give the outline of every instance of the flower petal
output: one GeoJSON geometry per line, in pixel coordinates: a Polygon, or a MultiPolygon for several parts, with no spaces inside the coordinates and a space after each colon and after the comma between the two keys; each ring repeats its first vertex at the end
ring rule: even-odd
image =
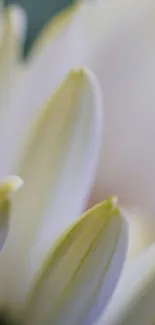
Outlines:
{"type": "Polygon", "coordinates": [[[79,215],[84,208],[89,190],[95,176],[96,166],[98,159],[102,137],[101,133],[102,121],[102,105],[100,89],[96,79],[91,72],[86,69],[70,72],[64,82],[46,106],[44,111],[39,120],[37,127],[30,137],[30,140],[25,150],[25,154],[19,170],[19,174],[24,179],[25,185],[13,201],[12,206],[12,222],[10,232],[6,244],[0,257],[0,264],[2,267],[0,270],[0,301],[4,299],[6,291],[8,290],[6,299],[12,301],[14,298],[20,301],[27,291],[44,258],[52,244],[56,239],[79,215]],[[12,266],[11,256],[16,256],[16,263],[12,266]]]}
{"type": "Polygon", "coordinates": [[[33,48],[28,57],[27,68],[27,80],[24,101],[26,109],[28,110],[31,117],[35,114],[37,109],[43,105],[45,101],[47,101],[51,95],[56,89],[70,69],[78,68],[84,65],[85,44],[82,39],[81,34],[79,38],[79,29],[80,25],[79,20],[79,12],[80,4],[75,4],[60,14],[56,18],[52,19],[39,36],[35,43],[33,48]],[[32,90],[32,84],[33,86],[33,93],[32,90]]]}
{"type": "Polygon", "coordinates": [[[23,182],[19,177],[15,176],[11,176],[0,182],[0,252],[4,244],[9,230],[10,216],[10,207],[11,209],[10,202],[10,196],[13,192],[14,193],[22,186],[23,182]]]}
{"type": "Polygon", "coordinates": [[[123,209],[123,214],[125,215],[128,222],[129,228],[129,245],[127,259],[127,263],[129,264],[135,258],[137,254],[145,248],[149,246],[154,243],[155,237],[155,225],[153,220],[147,214],[147,216],[142,213],[141,213],[136,209],[131,209],[131,208],[127,210],[123,209]]]}
{"type": "Polygon", "coordinates": [[[21,57],[21,50],[20,45],[19,38],[22,39],[20,34],[22,29],[23,38],[24,36],[23,27],[25,30],[25,25],[26,25],[24,13],[18,6],[12,6],[3,10],[2,16],[3,22],[3,32],[0,44],[0,72],[1,70],[0,77],[0,93],[1,107],[3,103],[8,103],[10,99],[10,91],[12,93],[13,81],[16,76],[16,70],[18,61],[21,57]]]}
{"type": "Polygon", "coordinates": [[[111,303],[110,303],[105,315],[97,324],[100,325],[130,325],[128,324],[137,325],[150,325],[154,324],[155,316],[155,307],[154,309],[155,294],[155,245],[153,245],[141,252],[129,268],[125,269],[112,299],[111,303]]]}
{"type": "Polygon", "coordinates": [[[7,10],[9,10],[10,14],[10,17],[12,21],[13,30],[14,34],[14,38],[15,36],[18,43],[18,49],[19,47],[22,52],[22,47],[24,44],[26,36],[27,28],[27,17],[26,13],[24,9],[18,5],[11,4],[7,10]]]}
{"type": "Polygon", "coordinates": [[[28,319],[26,324],[41,324],[70,325],[87,324],[91,325],[105,307],[114,289],[122,268],[125,259],[128,241],[127,232],[127,225],[112,199],[109,199],[86,213],[68,232],[64,234],[55,246],[45,264],[42,268],[42,271],[30,298],[29,307],[27,310],[27,315],[28,319]]]}
{"type": "Polygon", "coordinates": [[[10,165],[12,168],[12,162],[15,159],[14,154],[14,147],[17,137],[16,127],[17,121],[19,122],[15,107],[16,99],[16,95],[18,98],[20,93],[19,74],[19,62],[21,58],[21,53],[22,49],[21,42],[21,38],[24,33],[23,29],[25,25],[24,20],[25,20],[23,12],[20,8],[16,6],[12,6],[3,10],[2,14],[3,24],[3,31],[1,40],[0,45],[0,154],[1,158],[0,173],[0,178],[5,177],[11,170],[10,165]],[[22,28],[22,36],[18,37],[20,32],[22,28]]]}
{"type": "Polygon", "coordinates": [[[96,74],[104,91],[105,112],[106,120],[104,144],[98,171],[96,184],[93,195],[96,199],[95,202],[102,200],[110,194],[115,192],[118,196],[122,205],[136,206],[140,207],[145,214],[154,218],[155,212],[154,188],[155,180],[155,171],[154,167],[155,157],[155,148],[152,141],[155,137],[155,94],[154,90],[155,78],[155,44],[154,40],[155,18],[154,1],[150,0],[119,0],[117,1],[102,1],[102,4],[95,1],[90,1],[89,10],[86,7],[84,21],[85,19],[87,34],[86,41],[89,48],[88,65],[96,74]]]}
{"type": "MultiPolygon", "coordinates": [[[[3,169],[5,174],[16,173],[16,167],[19,160],[24,139],[28,136],[29,131],[41,109],[49,99],[71,68],[76,69],[74,68],[83,66],[84,47],[81,34],[79,38],[79,12],[78,8],[82,6],[80,5],[74,5],[52,20],[43,30],[36,41],[32,50],[28,57],[20,66],[20,73],[18,83],[13,92],[14,96],[14,100],[10,102],[14,105],[12,114],[8,122],[10,132],[7,130],[5,138],[7,142],[12,143],[8,150],[3,150],[4,152],[9,151],[6,159],[10,168],[5,168],[5,163],[3,169]]],[[[15,25],[21,25],[19,17],[15,25]]],[[[19,10],[14,13],[16,19],[19,10]]]]}

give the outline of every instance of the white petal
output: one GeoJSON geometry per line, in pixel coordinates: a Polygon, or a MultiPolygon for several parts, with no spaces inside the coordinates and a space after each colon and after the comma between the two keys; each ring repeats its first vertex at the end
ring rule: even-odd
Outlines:
{"type": "Polygon", "coordinates": [[[131,261],[135,258],[138,253],[146,247],[150,246],[155,240],[155,226],[154,221],[150,217],[149,215],[145,215],[136,209],[131,209],[126,210],[123,209],[123,213],[128,221],[129,229],[129,245],[127,259],[126,263],[131,263],[131,261]]]}
{"type": "Polygon", "coordinates": [[[117,194],[123,204],[134,205],[141,207],[143,212],[154,217],[155,213],[155,202],[154,198],[155,186],[155,170],[154,166],[155,158],[155,148],[154,144],[155,132],[155,93],[154,89],[155,81],[155,42],[154,38],[155,20],[155,12],[154,1],[150,0],[119,0],[117,1],[103,1],[103,5],[91,1],[90,9],[85,11],[85,19],[87,26],[87,36],[89,51],[88,64],[97,75],[99,79],[101,86],[104,90],[105,112],[106,122],[104,144],[96,184],[93,195],[96,201],[103,199],[103,197],[113,193],[117,194]]]}
{"type": "Polygon", "coordinates": [[[0,251],[1,251],[6,240],[6,238],[8,234],[10,219],[10,195],[12,195],[14,193],[22,186],[23,182],[19,177],[15,176],[9,176],[4,180],[0,182],[0,251]]]}
{"type": "Polygon", "coordinates": [[[14,148],[16,141],[20,136],[16,131],[16,123],[20,124],[19,119],[19,114],[16,115],[16,111],[15,107],[16,97],[17,95],[19,98],[20,90],[20,86],[18,78],[19,76],[19,62],[21,55],[21,43],[19,39],[19,28],[17,31],[17,20],[20,20],[20,25],[22,25],[23,17],[23,13],[15,6],[9,7],[3,11],[3,33],[0,45],[0,154],[1,158],[0,171],[0,178],[6,176],[11,170],[12,165],[15,159],[14,153],[14,148]]]}
{"type": "Polygon", "coordinates": [[[26,324],[34,324],[77,325],[81,324],[86,325],[91,325],[105,307],[114,289],[124,263],[126,254],[128,240],[126,223],[119,211],[113,203],[112,200],[108,200],[86,213],[83,218],[68,231],[58,242],[43,267],[42,271],[34,289],[30,296],[30,300],[26,315],[24,315],[24,319],[28,318],[26,324]]]}
{"type": "Polygon", "coordinates": [[[137,325],[153,325],[155,318],[155,307],[154,309],[155,294],[155,245],[152,245],[151,247],[143,251],[135,260],[129,268],[125,269],[115,292],[112,300],[107,310],[105,316],[96,324],[101,325],[130,325],[128,324],[137,325]]]}
{"type": "Polygon", "coordinates": [[[14,193],[18,190],[23,186],[23,181],[20,177],[16,176],[9,176],[8,178],[7,176],[3,182],[1,180],[0,187],[0,196],[2,192],[4,195],[14,193]]]}
{"type": "Polygon", "coordinates": [[[23,8],[18,5],[11,5],[10,7],[9,5],[10,15],[11,13],[12,23],[14,28],[14,32],[16,36],[18,41],[22,44],[24,43],[27,30],[27,17],[25,12],[23,8]]]}
{"type": "MultiPolygon", "coordinates": [[[[20,67],[20,74],[18,79],[15,84],[17,85],[13,91],[14,97],[11,103],[13,106],[13,113],[9,115],[9,122],[7,119],[8,128],[12,131],[7,131],[4,138],[11,144],[8,149],[3,150],[2,155],[7,154],[6,159],[9,163],[3,165],[3,174],[16,173],[17,164],[20,158],[22,145],[24,140],[29,135],[29,130],[33,124],[41,110],[43,105],[47,102],[58,86],[62,81],[71,68],[75,69],[76,67],[83,66],[85,49],[85,48],[81,35],[79,35],[79,13],[78,9],[82,5],[74,5],[52,20],[43,30],[36,41],[28,58],[20,67]]],[[[14,12],[15,28],[21,25],[19,34],[23,34],[24,24],[24,16],[20,9],[15,9],[13,5],[14,12]],[[20,12],[20,18],[18,16],[20,12]]]]}
{"type": "MultiPolygon", "coordinates": [[[[101,93],[96,79],[89,70],[81,70],[70,73],[62,85],[57,91],[53,98],[47,104],[46,109],[41,116],[35,132],[32,132],[28,146],[26,146],[24,159],[20,169],[19,175],[24,179],[25,185],[13,201],[12,212],[12,222],[8,240],[0,257],[0,263],[2,267],[0,270],[0,302],[5,300],[5,294],[7,302],[16,299],[20,301],[28,290],[30,284],[37,272],[39,267],[52,244],[61,233],[77,218],[84,207],[95,173],[101,141],[102,113],[101,93]],[[15,262],[12,266],[12,260],[11,256],[15,256],[15,262]]],[[[14,303],[13,307],[17,307],[14,303]]]]}
{"type": "Polygon", "coordinates": [[[79,18],[79,9],[80,5],[75,4],[62,13],[61,13],[48,24],[39,36],[35,43],[31,53],[29,55],[27,65],[27,80],[24,98],[24,103],[27,110],[27,120],[29,115],[31,118],[36,114],[36,110],[44,104],[62,81],[65,75],[72,69],[78,68],[84,65],[85,49],[85,44],[79,32],[80,23],[79,18]]]}

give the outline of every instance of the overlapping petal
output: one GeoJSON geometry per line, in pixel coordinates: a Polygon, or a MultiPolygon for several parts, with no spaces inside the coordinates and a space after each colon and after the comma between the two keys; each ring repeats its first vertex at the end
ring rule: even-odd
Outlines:
{"type": "Polygon", "coordinates": [[[95,187],[93,195],[96,201],[113,193],[117,193],[123,205],[134,206],[141,208],[140,213],[154,218],[155,208],[154,192],[155,176],[154,168],[155,154],[155,149],[153,144],[153,140],[155,136],[155,112],[154,108],[155,104],[155,94],[154,90],[155,78],[155,56],[154,25],[155,19],[154,2],[151,0],[133,1],[127,0],[125,1],[120,0],[116,1],[94,1],[86,3],[82,18],[85,23],[86,39],[88,50],[88,65],[95,72],[99,79],[104,94],[105,108],[105,121],[106,119],[104,144],[95,187]]]}
{"type": "Polygon", "coordinates": [[[5,243],[9,229],[10,219],[10,209],[11,205],[10,203],[12,194],[14,194],[23,184],[23,182],[19,177],[15,176],[10,176],[3,180],[0,184],[0,251],[2,250],[3,246],[5,243]]]}
{"type": "Polygon", "coordinates": [[[112,300],[107,309],[105,316],[101,317],[100,321],[96,324],[101,325],[127,325],[131,324],[136,325],[150,325],[154,324],[155,316],[154,299],[155,301],[155,245],[152,245],[147,249],[140,253],[138,257],[134,261],[131,265],[123,274],[121,278],[112,300]]]}
{"type": "Polygon", "coordinates": [[[23,301],[23,299],[35,277],[49,249],[57,238],[79,215],[84,208],[89,191],[95,176],[95,172],[99,154],[102,136],[101,132],[102,122],[102,103],[100,89],[96,79],[91,72],[86,69],[82,69],[70,73],[55,94],[46,105],[35,129],[31,134],[28,142],[24,150],[23,158],[18,173],[24,180],[24,186],[16,195],[12,203],[10,232],[5,246],[0,256],[0,303],[4,302],[10,303],[11,307],[19,309],[18,303],[23,301]],[[12,264],[12,256],[15,256],[15,262],[12,264]]]}
{"type": "Polygon", "coordinates": [[[42,271],[31,294],[25,317],[26,324],[47,324],[52,323],[56,325],[70,325],[87,324],[91,325],[105,308],[114,290],[125,261],[128,244],[128,229],[126,221],[115,204],[115,199],[110,199],[89,211],[75,224],[71,228],[66,234],[64,234],[52,250],[49,257],[46,262],[42,267],[42,271]]]}
{"type": "MultiPolygon", "coordinates": [[[[37,93],[30,97],[29,101],[33,108],[37,107],[37,102],[42,101],[47,97],[50,90],[55,88],[69,68],[83,63],[87,65],[97,74],[104,94],[106,123],[104,143],[98,173],[93,195],[94,203],[116,192],[123,204],[141,207],[143,213],[150,216],[154,214],[154,187],[155,182],[154,163],[155,152],[153,147],[154,129],[154,105],[155,101],[154,94],[154,86],[155,74],[153,70],[155,53],[154,36],[154,5],[152,0],[134,1],[124,1],[120,0],[116,2],[112,1],[87,1],[72,7],[66,12],[61,14],[46,27],[34,46],[29,58],[29,66],[32,73],[28,73],[29,86],[37,76],[37,93]],[[38,91],[41,94],[39,98],[38,91]]],[[[27,87],[28,94],[31,92],[27,87]]]]}
{"type": "Polygon", "coordinates": [[[19,106],[17,104],[21,95],[21,90],[23,86],[22,80],[23,80],[21,59],[22,51],[22,47],[26,29],[26,19],[24,13],[21,8],[16,6],[12,6],[5,9],[1,8],[2,22],[2,33],[0,41],[0,154],[1,158],[0,171],[0,179],[4,178],[8,174],[13,172],[13,167],[16,161],[16,156],[20,134],[17,126],[20,125],[19,119],[20,117],[19,110],[21,111],[22,107],[21,100],[19,106]]]}
{"type": "Polygon", "coordinates": [[[62,81],[70,69],[75,69],[85,65],[85,44],[79,32],[80,25],[79,14],[80,4],[74,4],[59,15],[47,24],[34,43],[34,45],[28,56],[26,64],[27,76],[23,103],[27,110],[27,114],[31,114],[31,119],[35,114],[36,110],[44,104],[44,102],[48,100],[51,95],[56,89],[62,81]]]}

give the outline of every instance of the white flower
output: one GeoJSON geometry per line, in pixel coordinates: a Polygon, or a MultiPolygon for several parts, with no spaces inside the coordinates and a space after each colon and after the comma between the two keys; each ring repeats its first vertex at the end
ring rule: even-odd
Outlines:
{"type": "Polygon", "coordinates": [[[95,76],[86,68],[76,70],[61,75],[61,84],[58,88],[49,83],[36,90],[33,77],[39,88],[39,81],[42,77],[42,64],[37,62],[38,68],[34,70],[31,59],[26,62],[22,62],[19,49],[24,37],[25,19],[23,12],[16,7],[5,9],[2,13],[2,27],[0,60],[1,66],[0,109],[0,150],[1,156],[0,175],[1,179],[0,190],[0,322],[10,324],[48,324],[48,323],[72,325],[81,322],[90,324],[97,319],[106,306],[113,292],[125,262],[128,244],[128,236],[127,223],[115,204],[115,200],[111,199],[88,212],[79,220],[79,215],[84,210],[95,175],[101,145],[102,133],[102,106],[101,91],[95,76]],[[21,176],[24,181],[24,185],[18,192],[14,193],[22,184],[21,176]],[[17,173],[20,177],[6,176],[11,173],[17,173]],[[49,92],[46,97],[43,91],[47,88],[49,92]]]}
{"type": "MultiPolygon", "coordinates": [[[[2,239],[0,257],[0,321],[9,324],[46,324],[50,323],[67,325],[86,324],[93,324],[105,308],[115,288],[125,262],[128,246],[128,227],[125,218],[116,206],[115,199],[111,199],[89,211],[80,220],[78,217],[85,207],[89,192],[95,175],[102,137],[102,104],[100,87],[94,75],[86,68],[70,72],[55,93],[44,99],[41,108],[30,103],[25,106],[23,99],[27,92],[26,83],[29,76],[29,66],[18,65],[23,74],[21,84],[18,83],[20,94],[20,101],[16,100],[9,106],[5,121],[6,132],[2,144],[7,140],[8,148],[3,153],[4,169],[0,170],[3,176],[10,171],[14,171],[24,179],[24,185],[18,192],[14,193],[22,184],[21,178],[9,177],[0,184],[0,218],[1,222],[0,233],[2,239]],[[13,127],[8,131],[9,122],[13,127]],[[10,156],[9,165],[5,166],[8,160],[10,156]],[[29,112],[29,104],[31,108],[29,112]]],[[[14,97],[18,92],[14,86],[11,90],[14,97]]],[[[35,98],[41,95],[41,91],[35,93],[35,98]]],[[[11,34],[11,42],[16,34],[11,34]]],[[[30,91],[29,95],[33,97],[34,93],[30,91]]],[[[31,87],[35,86],[31,81],[31,87]]]]}
{"type": "Polygon", "coordinates": [[[154,90],[155,78],[155,52],[154,29],[155,14],[154,9],[154,1],[150,0],[135,1],[125,0],[126,1],[119,0],[115,1],[96,1],[86,2],[81,14],[86,33],[85,35],[88,65],[96,74],[100,82],[104,95],[105,125],[104,143],[97,176],[94,201],[102,199],[104,194],[105,196],[116,193],[123,204],[140,207],[142,213],[154,216],[155,212],[154,188],[155,180],[155,171],[154,167],[155,157],[155,149],[153,142],[155,135],[155,94],[154,90]]]}
{"type": "MultiPolygon", "coordinates": [[[[127,217],[129,224],[128,256],[133,258],[141,249],[154,241],[155,235],[154,213],[155,213],[154,193],[155,175],[154,170],[155,152],[153,141],[155,134],[155,115],[154,110],[155,98],[154,94],[155,74],[154,64],[155,60],[154,23],[154,2],[151,0],[119,1],[94,1],[77,4],[51,21],[35,44],[30,55],[29,67],[31,72],[28,79],[30,83],[34,78],[38,66],[42,64],[42,79],[35,89],[44,89],[44,98],[48,97],[49,90],[45,85],[45,80],[55,88],[71,66],[87,65],[97,74],[104,96],[104,111],[105,123],[103,147],[97,177],[92,195],[92,203],[97,201],[108,195],[114,194],[118,195],[124,205],[138,214],[127,217]],[[56,69],[58,64],[60,68],[58,73],[56,69]],[[136,211],[132,208],[136,206],[136,211]]],[[[154,306],[154,297],[155,293],[154,282],[154,245],[145,250],[131,262],[127,263],[111,302],[99,321],[99,325],[122,325],[126,324],[145,325],[152,325],[155,319],[154,306]]],[[[39,99],[35,98],[34,107],[39,99]]]]}
{"type": "Polygon", "coordinates": [[[155,117],[154,110],[155,97],[154,90],[155,72],[154,68],[155,48],[153,28],[154,20],[154,4],[152,0],[134,1],[93,1],[78,2],[51,21],[44,29],[35,43],[29,55],[29,76],[27,80],[28,86],[35,82],[36,71],[41,67],[42,77],[36,85],[36,92],[43,88],[44,97],[29,98],[29,107],[36,107],[38,99],[44,100],[51,90],[46,86],[46,81],[55,89],[67,71],[73,66],[87,65],[97,74],[104,97],[104,109],[105,123],[103,144],[97,176],[90,201],[90,206],[111,194],[118,195],[120,202],[137,215],[132,221],[130,229],[133,239],[135,252],[153,242],[155,235],[155,223],[154,218],[155,208],[154,193],[155,175],[154,170],[155,150],[153,145],[155,117]]]}
{"type": "Polygon", "coordinates": [[[132,262],[129,268],[125,269],[120,280],[113,297],[104,315],[100,319],[97,323],[97,325],[127,325],[131,324],[136,325],[151,325],[154,323],[155,315],[155,309],[154,305],[155,295],[155,244],[146,249],[138,255],[136,259],[132,262]]]}
{"type": "MultiPolygon", "coordinates": [[[[154,91],[155,72],[154,67],[155,50],[154,35],[154,4],[153,0],[99,1],[94,0],[76,4],[51,21],[36,41],[29,55],[29,65],[30,71],[28,81],[30,88],[32,80],[35,84],[36,91],[42,90],[44,94],[42,100],[47,97],[51,90],[50,85],[54,89],[59,83],[70,67],[85,65],[89,66],[97,75],[104,95],[105,123],[104,143],[95,190],[96,200],[116,192],[123,203],[141,207],[143,211],[150,214],[155,212],[154,195],[155,174],[154,169],[155,150],[153,145],[155,116],[154,111],[155,96],[154,91]],[[42,65],[42,79],[38,78],[39,82],[35,83],[35,74],[42,65]]],[[[33,100],[34,107],[40,99],[36,96],[33,100]]],[[[33,98],[29,97],[29,103],[33,98]]]]}
{"type": "MultiPolygon", "coordinates": [[[[0,175],[1,179],[0,188],[0,237],[1,242],[0,263],[0,321],[31,324],[35,322],[43,324],[50,321],[59,324],[61,320],[67,324],[72,324],[88,316],[90,308],[95,302],[91,295],[97,294],[102,282],[105,286],[108,281],[105,277],[110,277],[115,273],[109,293],[104,291],[104,301],[101,305],[103,309],[112,293],[116,284],[125,260],[127,245],[126,222],[111,200],[95,209],[78,221],[78,217],[85,207],[88,196],[95,174],[101,144],[102,114],[102,103],[100,87],[94,75],[86,68],[72,71],[67,74],[55,93],[52,85],[44,85],[51,90],[45,99],[43,89],[36,91],[34,82],[28,82],[31,74],[30,63],[21,62],[19,50],[23,35],[23,14],[17,7],[5,9],[2,13],[2,27],[0,60],[1,64],[0,111],[0,150],[1,156],[0,175]],[[84,304],[80,302],[75,290],[84,288],[83,280],[86,276],[84,304]],[[67,310],[62,303],[63,291],[67,290],[66,298],[64,304],[68,305],[69,297],[75,296],[67,310]],[[7,175],[16,172],[24,181],[24,185],[18,192],[14,193],[22,184],[21,178],[7,175]],[[41,312],[40,305],[40,299],[49,300],[53,304],[44,305],[41,312]],[[69,284],[74,276],[75,280],[74,285],[69,284]],[[113,236],[113,240],[109,242],[109,236],[113,236]],[[97,264],[99,272],[95,273],[97,264]],[[92,287],[88,285],[92,279],[92,287]],[[81,270],[82,275],[76,271],[81,270]],[[103,263],[100,270],[100,263],[103,263]]],[[[36,84],[42,76],[41,70],[34,72],[36,84]]],[[[93,317],[97,317],[99,313],[94,306],[93,317]]],[[[37,65],[41,69],[43,65],[37,65]]]]}
{"type": "MultiPolygon", "coordinates": [[[[140,97],[141,90],[146,86],[146,75],[152,85],[153,76],[152,65],[154,44],[147,23],[150,2],[124,3],[120,0],[115,4],[111,2],[79,4],[63,13],[50,23],[40,35],[26,61],[21,60],[21,50],[26,26],[24,13],[15,6],[4,10],[1,20],[0,51],[1,80],[0,95],[0,153],[1,157],[0,176],[2,180],[0,184],[0,322],[11,324],[41,325],[45,324],[64,325],[122,325],[126,324],[145,325],[152,325],[155,318],[154,307],[155,290],[154,285],[154,245],[146,249],[130,263],[129,259],[154,239],[154,232],[149,225],[146,230],[146,219],[138,216],[134,219],[123,210],[117,207],[116,200],[112,198],[90,210],[79,220],[79,216],[85,207],[95,176],[101,146],[102,108],[101,91],[95,76],[89,69],[80,67],[84,65],[93,68],[99,79],[105,100],[105,137],[95,194],[97,198],[116,192],[125,204],[138,206],[148,212],[154,211],[154,202],[149,195],[150,177],[143,177],[143,166],[139,164],[147,153],[147,162],[152,162],[153,154],[147,144],[150,139],[154,114],[151,108],[147,114],[144,104],[150,96],[149,88],[144,101],[140,97]],[[148,131],[146,140],[143,136],[144,128],[148,131]],[[141,112],[143,106],[143,119],[138,119],[141,112]],[[135,33],[131,33],[130,18],[135,33]],[[137,73],[135,78],[133,67],[137,67],[137,73]],[[10,174],[16,174],[20,177],[6,176],[10,174]],[[24,179],[24,186],[14,193],[22,184],[24,179]],[[142,238],[137,240],[138,230],[142,238]],[[131,49],[135,50],[134,55],[130,55],[131,49]],[[141,132],[137,137],[137,127],[141,132]],[[145,26],[141,20],[147,21],[145,26]]],[[[151,96],[150,107],[154,100],[151,96]]]]}

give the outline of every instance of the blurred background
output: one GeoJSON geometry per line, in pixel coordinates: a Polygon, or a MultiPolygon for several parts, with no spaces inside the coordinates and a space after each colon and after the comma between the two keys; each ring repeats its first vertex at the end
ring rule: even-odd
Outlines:
{"type": "Polygon", "coordinates": [[[45,23],[47,21],[53,16],[57,14],[58,12],[64,8],[65,8],[70,4],[74,2],[76,0],[4,0],[5,5],[9,4],[13,4],[17,3],[24,7],[27,13],[28,17],[28,25],[29,23],[27,38],[25,46],[25,54],[27,53],[33,41],[33,40],[36,36],[45,23]]]}

